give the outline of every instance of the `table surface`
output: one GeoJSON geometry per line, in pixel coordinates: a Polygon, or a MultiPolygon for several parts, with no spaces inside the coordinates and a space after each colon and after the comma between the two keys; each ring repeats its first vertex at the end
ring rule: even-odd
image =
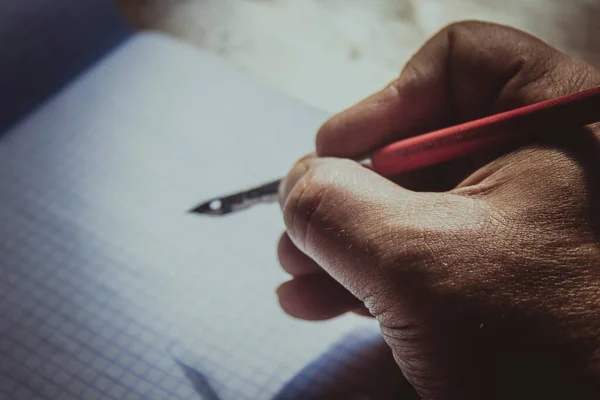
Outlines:
{"type": "Polygon", "coordinates": [[[383,0],[361,1],[333,0],[326,1],[312,0],[245,1],[231,0],[117,0],[141,28],[158,29],[183,38],[222,57],[253,75],[269,82],[285,93],[330,113],[338,112],[381,88],[397,76],[401,68],[429,36],[450,22],[466,19],[479,19],[508,24],[530,32],[553,44],[594,61],[600,61],[596,49],[600,48],[600,25],[595,22],[600,14],[600,2],[595,0],[486,0],[383,0]]]}

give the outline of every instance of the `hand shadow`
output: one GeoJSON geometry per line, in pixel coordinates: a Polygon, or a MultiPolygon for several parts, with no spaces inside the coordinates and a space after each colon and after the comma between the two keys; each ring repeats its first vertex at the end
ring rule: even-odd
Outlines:
{"type": "Polygon", "coordinates": [[[339,342],[335,344],[323,355],[311,363],[297,374],[272,400],[343,399],[379,399],[414,400],[419,399],[414,390],[405,379],[394,360],[391,351],[378,331],[368,330],[360,330],[345,337],[339,342]]]}

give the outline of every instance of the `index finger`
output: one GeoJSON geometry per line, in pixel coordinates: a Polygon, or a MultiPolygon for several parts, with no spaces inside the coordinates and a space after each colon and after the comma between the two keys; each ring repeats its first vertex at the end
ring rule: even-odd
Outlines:
{"type": "Polygon", "coordinates": [[[321,156],[360,158],[385,145],[397,140],[463,122],[593,87],[600,81],[597,71],[584,62],[571,58],[532,36],[511,28],[488,23],[468,22],[450,26],[431,39],[408,63],[399,78],[382,91],[328,121],[320,130],[317,136],[317,154],[321,156]]]}

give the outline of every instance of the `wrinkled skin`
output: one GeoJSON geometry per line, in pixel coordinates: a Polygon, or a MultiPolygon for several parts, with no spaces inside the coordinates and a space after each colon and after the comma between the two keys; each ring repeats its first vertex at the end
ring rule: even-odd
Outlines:
{"type": "Polygon", "coordinates": [[[429,41],[407,65],[398,79],[379,93],[331,119],[318,132],[316,153],[298,162],[281,186],[280,198],[287,230],[279,244],[280,263],[294,278],[277,289],[280,303],[289,315],[308,320],[324,320],[350,311],[375,317],[401,371],[424,399],[600,399],[600,139],[593,126],[579,129],[547,128],[530,144],[387,179],[353,161],[388,143],[435,129],[600,85],[600,71],[518,31],[497,25],[469,22],[450,26],[429,41]]]}

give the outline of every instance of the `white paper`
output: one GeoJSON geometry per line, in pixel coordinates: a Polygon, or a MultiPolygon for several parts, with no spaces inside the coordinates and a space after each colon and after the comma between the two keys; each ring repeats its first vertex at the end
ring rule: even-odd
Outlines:
{"type": "MultiPolygon", "coordinates": [[[[270,399],[306,366],[323,355],[328,348],[356,330],[373,335],[374,321],[349,315],[323,324],[293,320],[279,309],[274,289],[287,278],[276,261],[276,243],[284,227],[277,205],[263,205],[222,218],[196,216],[186,213],[200,201],[282,177],[296,159],[313,149],[315,132],[326,116],[253,81],[193,47],[157,35],[145,34],[134,38],[0,139],[0,258],[3,277],[0,283],[0,397],[20,399],[40,398],[81,399],[167,399],[215,398],[194,386],[177,362],[200,374],[221,399],[270,399]]],[[[309,379],[286,391],[302,398],[302,385],[313,386],[309,379]]]]}

